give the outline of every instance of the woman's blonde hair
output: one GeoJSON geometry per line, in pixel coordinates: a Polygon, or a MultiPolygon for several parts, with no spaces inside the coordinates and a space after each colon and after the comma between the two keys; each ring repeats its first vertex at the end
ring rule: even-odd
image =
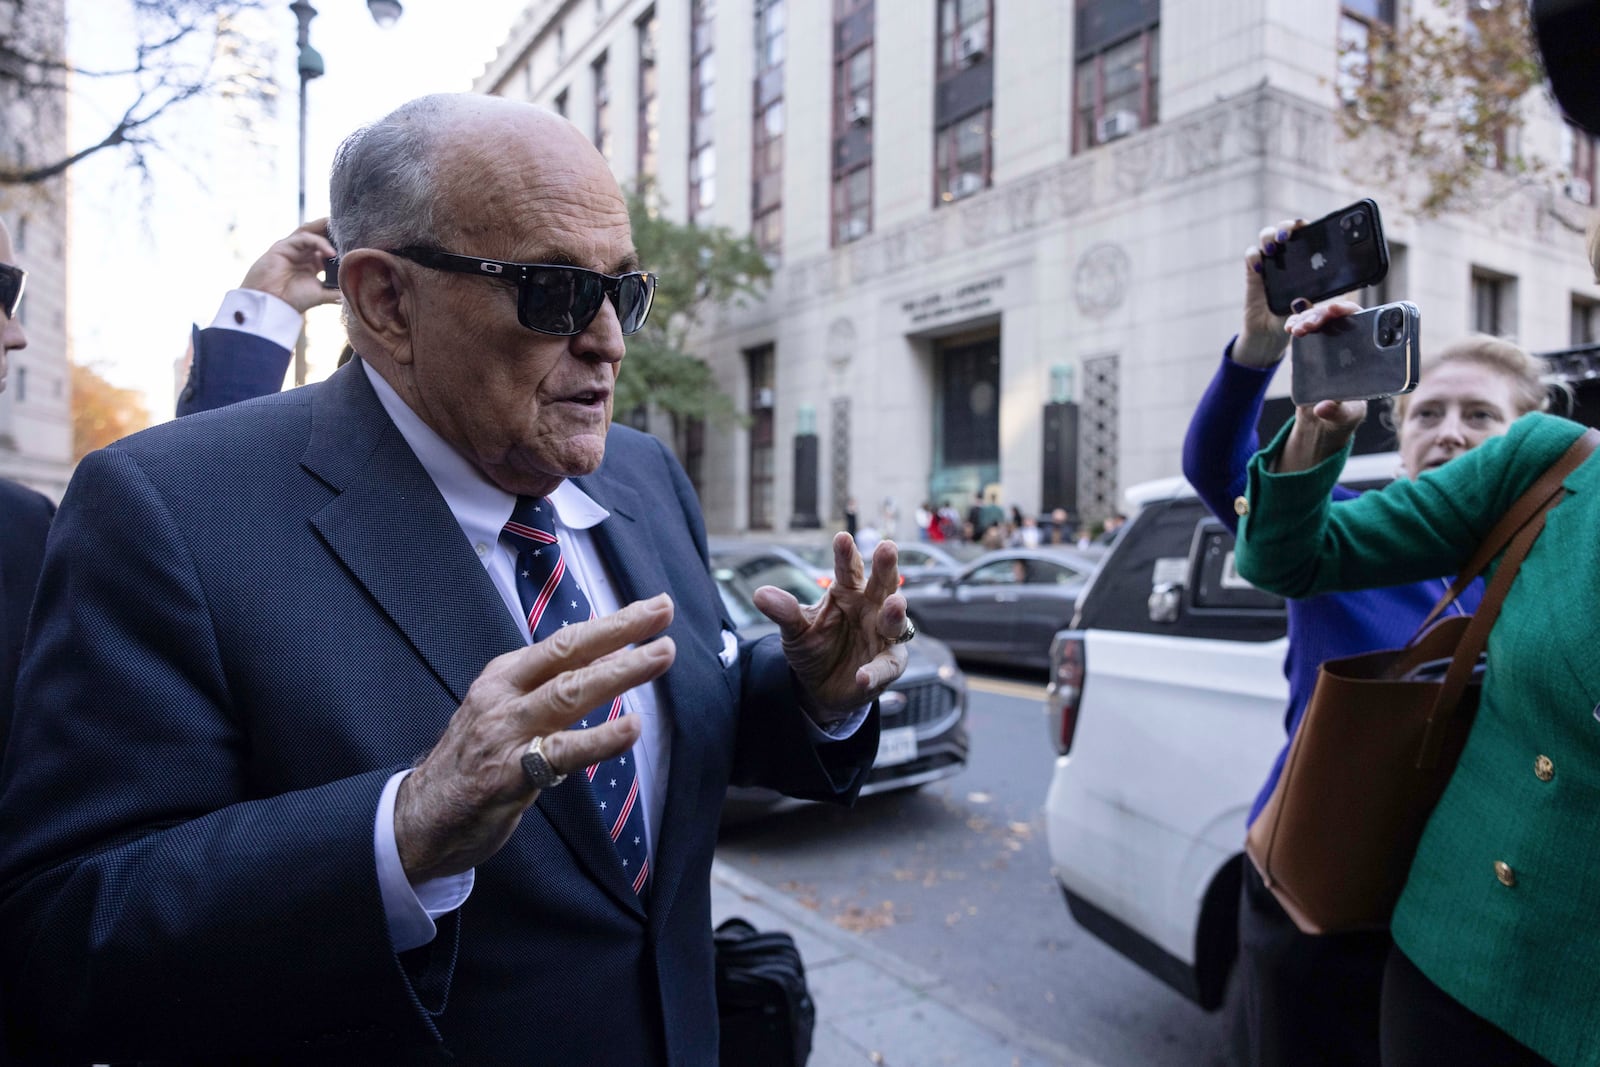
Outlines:
{"type": "MultiPolygon", "coordinates": [[[[1452,363],[1465,363],[1478,365],[1502,375],[1511,383],[1516,416],[1547,409],[1550,405],[1550,389],[1543,377],[1547,370],[1545,361],[1532,355],[1513,343],[1486,334],[1473,334],[1442,347],[1424,361],[1422,377],[1442,365],[1452,363]]],[[[1395,417],[1396,428],[1403,423],[1409,396],[1403,394],[1395,398],[1395,417]]]]}

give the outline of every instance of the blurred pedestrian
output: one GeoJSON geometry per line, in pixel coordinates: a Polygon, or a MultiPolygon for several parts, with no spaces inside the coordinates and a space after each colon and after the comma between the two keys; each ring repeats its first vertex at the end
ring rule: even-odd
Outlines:
{"type": "MultiPolygon", "coordinates": [[[[13,691],[36,580],[42,562],[46,536],[56,505],[42,494],[11,480],[0,479],[0,756],[4,753],[13,711],[13,691]]],[[[16,262],[9,229],[0,220],[0,393],[5,389],[11,356],[27,347],[28,340],[19,318],[27,274],[16,262]]]]}
{"type": "Polygon", "coordinates": [[[849,497],[845,502],[843,514],[844,529],[853,539],[856,535],[858,530],[858,515],[855,498],[849,497]]]}

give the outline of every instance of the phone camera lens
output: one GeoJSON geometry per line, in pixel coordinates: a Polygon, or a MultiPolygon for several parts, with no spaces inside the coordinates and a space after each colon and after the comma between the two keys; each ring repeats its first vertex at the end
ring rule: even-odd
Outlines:
{"type": "Polygon", "coordinates": [[[1347,243],[1352,244],[1359,243],[1366,239],[1367,214],[1363,211],[1355,211],[1341,217],[1339,224],[1347,243]]]}
{"type": "Polygon", "coordinates": [[[1403,328],[1404,316],[1400,309],[1391,308],[1384,311],[1378,320],[1377,340],[1380,347],[1387,347],[1396,343],[1400,338],[1403,328]]]}

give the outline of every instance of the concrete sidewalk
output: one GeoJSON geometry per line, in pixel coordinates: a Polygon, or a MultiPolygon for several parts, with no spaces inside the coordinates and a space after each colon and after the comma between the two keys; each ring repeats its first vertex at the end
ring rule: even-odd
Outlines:
{"type": "Polygon", "coordinates": [[[944,980],[887,953],[791,900],[787,895],[719,860],[713,863],[711,882],[713,924],[738,915],[760,930],[781,929],[793,935],[802,956],[817,1015],[810,1067],[849,1067],[868,1063],[890,1067],[933,1067],[937,1065],[976,1065],[980,1067],[1045,1067],[1049,1065],[1100,1067],[1093,1061],[1053,1041],[1023,1032],[999,1013],[962,999],[944,980]]]}

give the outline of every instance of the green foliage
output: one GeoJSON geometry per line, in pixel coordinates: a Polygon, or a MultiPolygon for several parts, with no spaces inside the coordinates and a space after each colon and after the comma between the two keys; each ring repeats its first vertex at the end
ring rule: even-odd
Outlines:
{"type": "Polygon", "coordinates": [[[1537,178],[1547,164],[1521,152],[1518,135],[1525,99],[1544,79],[1525,4],[1517,0],[1433,0],[1434,12],[1417,12],[1399,29],[1376,28],[1365,52],[1347,45],[1341,56],[1345,108],[1340,118],[1344,134],[1351,139],[1387,134],[1369,141],[1378,154],[1372,162],[1381,178],[1403,188],[1408,177],[1420,177],[1422,190],[1412,206],[1425,217],[1477,204],[1485,177],[1494,171],[1512,178],[1537,178]]]}
{"type": "Polygon", "coordinates": [[[676,224],[660,214],[650,188],[645,185],[628,196],[634,242],[641,263],[660,277],[654,303],[645,327],[628,339],[628,353],[617,382],[615,409],[621,414],[649,404],[677,419],[696,418],[724,426],[738,419],[735,403],[715,382],[709,365],[692,351],[692,341],[706,314],[719,304],[736,303],[764,292],[771,269],[750,237],[738,237],[726,229],[676,224]]]}

